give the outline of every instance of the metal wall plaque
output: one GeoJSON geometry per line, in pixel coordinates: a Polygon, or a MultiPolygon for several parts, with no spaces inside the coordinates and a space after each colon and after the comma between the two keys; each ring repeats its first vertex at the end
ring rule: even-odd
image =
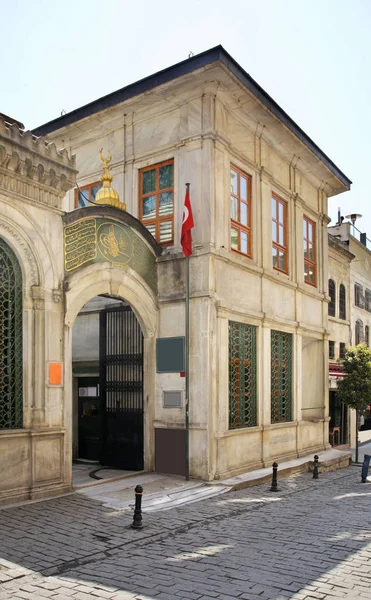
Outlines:
{"type": "Polygon", "coordinates": [[[64,235],[65,270],[68,273],[74,271],[86,264],[109,261],[112,265],[122,269],[131,268],[138,273],[155,293],[157,289],[156,258],[153,253],[139,233],[124,223],[120,223],[108,218],[86,218],[65,226],[64,235]]]}
{"type": "Polygon", "coordinates": [[[169,337],[167,338],[158,338],[156,341],[156,369],[158,373],[179,373],[185,371],[185,337],[169,337]]]}
{"type": "Polygon", "coordinates": [[[163,407],[166,408],[181,408],[182,406],[182,392],[181,390],[178,390],[174,391],[163,391],[163,407]]]}

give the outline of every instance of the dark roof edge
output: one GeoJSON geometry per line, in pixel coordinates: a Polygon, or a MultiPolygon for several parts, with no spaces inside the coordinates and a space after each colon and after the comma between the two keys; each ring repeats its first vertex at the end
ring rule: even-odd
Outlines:
{"type": "Polygon", "coordinates": [[[352,182],[291,118],[255,81],[233,58],[223,47],[219,45],[158,72],[72,111],[32,130],[33,135],[45,135],[71,124],[77,121],[109,108],[115,105],[189,73],[220,60],[254,96],[258,98],[267,109],[273,114],[301,141],[318,157],[348,190],[352,182]]]}
{"type": "Polygon", "coordinates": [[[330,246],[336,249],[343,254],[348,257],[349,261],[349,262],[355,258],[355,255],[349,251],[349,250],[345,243],[329,232],[328,233],[328,240],[329,246],[330,246]]]}

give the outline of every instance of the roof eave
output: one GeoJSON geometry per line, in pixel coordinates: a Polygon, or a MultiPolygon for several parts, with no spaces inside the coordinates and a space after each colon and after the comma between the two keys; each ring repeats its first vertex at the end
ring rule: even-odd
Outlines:
{"type": "Polygon", "coordinates": [[[178,63],[96,100],[32,130],[35,135],[46,135],[82,119],[112,107],[127,100],[203,67],[207,66],[218,60],[229,69],[246,88],[275,116],[329,169],[348,191],[352,182],[271,97],[257,83],[233,58],[220,44],[211,49],[178,63]]]}

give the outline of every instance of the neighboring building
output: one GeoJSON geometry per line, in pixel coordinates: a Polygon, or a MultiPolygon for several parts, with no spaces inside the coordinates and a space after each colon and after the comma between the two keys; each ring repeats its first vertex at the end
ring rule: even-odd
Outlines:
{"type": "Polygon", "coordinates": [[[185,260],[179,244],[186,182],[191,183],[191,200],[195,224],[190,270],[190,475],[208,480],[216,479],[329,448],[328,389],[328,337],[327,198],[349,189],[351,182],[311,140],[220,46],[89,104],[33,131],[76,153],[79,189],[68,192],[64,202],[65,214],[51,231],[60,266],[64,253],[64,273],[59,273],[64,292],[59,309],[64,309],[64,385],[59,392],[64,399],[65,459],[95,457],[103,463],[124,468],[184,473],[185,456],[184,381],[179,365],[168,365],[176,358],[175,345],[185,332],[185,260]],[[115,191],[105,157],[102,189],[99,150],[111,151],[115,191]],[[173,347],[161,369],[162,354],[156,351],[156,342],[173,347]]]}
{"type": "MultiPolygon", "coordinates": [[[[349,295],[350,301],[350,322],[349,341],[347,345],[351,345],[355,346],[363,342],[370,346],[371,341],[370,337],[371,319],[371,242],[367,237],[365,233],[361,233],[351,222],[343,222],[339,225],[336,225],[328,228],[329,233],[341,243],[342,247],[346,247],[349,252],[353,257],[350,263],[350,291],[349,295]]],[[[351,435],[350,440],[351,445],[355,446],[355,424],[349,426],[351,435]]],[[[350,411],[350,418],[353,422],[355,418],[355,411],[350,411]]]]}
{"type": "MultiPolygon", "coordinates": [[[[340,378],[345,377],[341,361],[344,357],[346,348],[351,344],[351,279],[352,261],[355,257],[348,249],[348,244],[329,234],[328,263],[328,270],[329,276],[328,291],[330,301],[328,305],[328,319],[329,339],[328,343],[329,355],[329,404],[330,424],[329,428],[330,442],[333,446],[346,445],[350,443],[349,413],[347,407],[339,401],[337,393],[337,383],[340,378]]],[[[334,229],[330,226],[329,230],[334,229]]]]}
{"type": "Polygon", "coordinates": [[[58,152],[55,145],[21,130],[18,122],[0,115],[0,454],[2,464],[0,486],[0,503],[34,499],[71,490],[71,466],[70,435],[64,427],[69,422],[65,406],[65,397],[60,368],[63,361],[64,338],[63,261],[63,241],[62,204],[66,192],[75,185],[76,172],[74,159],[69,158],[66,151],[58,152]]]}

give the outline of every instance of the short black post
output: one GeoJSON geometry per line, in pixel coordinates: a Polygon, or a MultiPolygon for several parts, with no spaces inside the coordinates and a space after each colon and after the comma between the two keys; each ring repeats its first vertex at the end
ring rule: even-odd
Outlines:
{"type": "Polygon", "coordinates": [[[361,475],[362,479],[362,483],[365,483],[367,480],[368,473],[370,461],[371,459],[371,455],[365,454],[364,456],[364,460],[363,462],[361,475]]]}
{"type": "Polygon", "coordinates": [[[270,490],[272,492],[278,492],[277,475],[278,465],[275,461],[273,464],[273,467],[272,482],[270,490]]]}
{"type": "Polygon", "coordinates": [[[139,529],[142,528],[142,513],[141,509],[143,489],[141,485],[137,485],[135,489],[135,506],[133,520],[131,527],[135,529],[139,529]]]}
{"type": "Polygon", "coordinates": [[[318,473],[319,475],[318,467],[318,463],[319,459],[318,455],[315,455],[314,458],[313,476],[313,479],[317,479],[319,478],[318,473]]]}

